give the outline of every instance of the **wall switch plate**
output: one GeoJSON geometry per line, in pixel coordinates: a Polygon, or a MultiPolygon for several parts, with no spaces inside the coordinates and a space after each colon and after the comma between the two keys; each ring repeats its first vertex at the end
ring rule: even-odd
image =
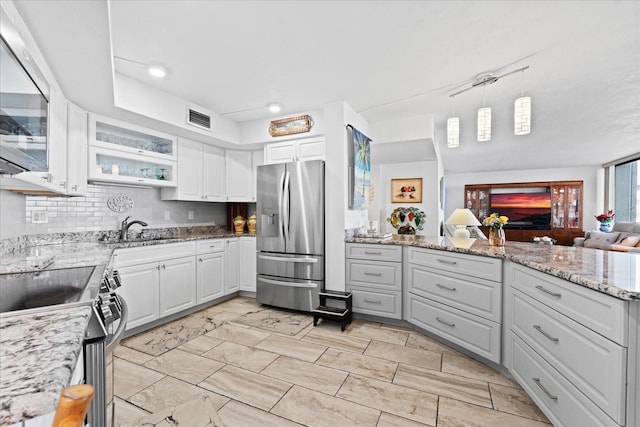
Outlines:
{"type": "Polygon", "coordinates": [[[31,217],[32,221],[30,222],[35,223],[48,223],[48,216],[46,211],[33,211],[31,217]]]}
{"type": "Polygon", "coordinates": [[[194,218],[194,212],[192,211],[188,211],[188,218],[189,220],[193,220],[194,218]]]}
{"type": "Polygon", "coordinates": [[[164,211],[164,220],[170,220],[170,211],[164,211]]]}

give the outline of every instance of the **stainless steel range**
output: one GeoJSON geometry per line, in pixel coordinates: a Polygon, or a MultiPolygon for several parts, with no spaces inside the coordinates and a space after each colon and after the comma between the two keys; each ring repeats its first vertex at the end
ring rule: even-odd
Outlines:
{"type": "Polygon", "coordinates": [[[94,396],[87,415],[87,423],[93,427],[102,427],[107,425],[107,407],[113,400],[113,365],[107,362],[112,356],[111,352],[120,340],[125,330],[127,317],[127,308],[123,298],[115,293],[115,289],[120,286],[119,275],[108,267],[101,276],[102,269],[91,266],[43,270],[0,275],[0,317],[5,317],[79,306],[91,306],[92,314],[83,344],[83,381],[94,386],[94,396]]]}

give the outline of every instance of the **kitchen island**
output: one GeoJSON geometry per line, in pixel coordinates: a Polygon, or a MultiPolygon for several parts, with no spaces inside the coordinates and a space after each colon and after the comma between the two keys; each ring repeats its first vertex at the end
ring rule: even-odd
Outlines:
{"type": "Polygon", "coordinates": [[[461,239],[412,235],[395,235],[386,239],[359,237],[345,239],[345,243],[355,243],[410,246],[459,253],[504,259],[600,292],[625,300],[640,300],[640,254],[633,254],[578,247],[539,244],[507,241],[503,247],[490,246],[487,240],[461,239]]]}
{"type": "Polygon", "coordinates": [[[382,317],[378,321],[397,319],[513,377],[555,426],[585,425],[620,426],[640,426],[640,268],[640,255],[592,249],[507,241],[504,247],[491,247],[487,242],[467,239],[397,235],[387,239],[353,238],[346,240],[346,289],[353,294],[353,310],[356,315],[382,317]]]}

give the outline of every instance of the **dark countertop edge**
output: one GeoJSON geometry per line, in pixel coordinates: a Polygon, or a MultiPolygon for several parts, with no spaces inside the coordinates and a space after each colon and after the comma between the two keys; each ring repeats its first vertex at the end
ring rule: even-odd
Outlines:
{"type": "Polygon", "coordinates": [[[570,272],[529,260],[525,259],[522,255],[504,253],[504,248],[499,247],[477,248],[465,248],[426,242],[406,241],[396,240],[392,238],[381,239],[377,238],[354,237],[352,238],[345,238],[345,243],[374,244],[410,246],[427,249],[440,250],[450,252],[499,258],[514,262],[520,265],[531,268],[535,270],[570,282],[578,285],[618,299],[632,301],[640,301],[640,292],[634,292],[620,288],[614,285],[603,283],[597,280],[575,272],[570,272]]]}

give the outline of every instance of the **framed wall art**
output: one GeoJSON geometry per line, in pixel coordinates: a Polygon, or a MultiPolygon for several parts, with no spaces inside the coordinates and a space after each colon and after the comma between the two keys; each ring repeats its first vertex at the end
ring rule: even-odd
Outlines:
{"type": "Polygon", "coordinates": [[[422,203],[422,178],[407,178],[403,179],[391,179],[391,203],[422,203]]]}
{"type": "Polygon", "coordinates": [[[269,132],[272,137],[288,135],[292,134],[308,132],[311,128],[311,117],[308,115],[299,116],[276,120],[270,122],[269,132]]]}

